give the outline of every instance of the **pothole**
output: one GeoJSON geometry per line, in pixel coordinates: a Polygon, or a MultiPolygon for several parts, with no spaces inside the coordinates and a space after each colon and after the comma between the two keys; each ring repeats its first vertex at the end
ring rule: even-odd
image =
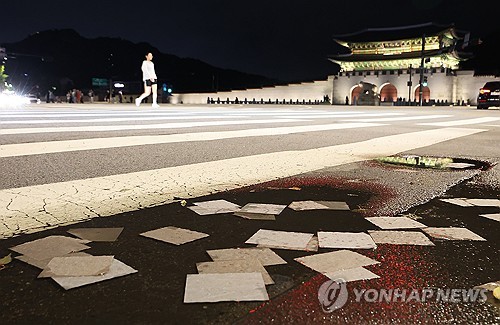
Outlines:
{"type": "Polygon", "coordinates": [[[405,155],[401,156],[393,156],[383,157],[376,159],[379,162],[394,165],[404,166],[418,168],[446,169],[459,170],[466,170],[475,169],[486,170],[492,166],[489,163],[481,161],[461,158],[441,157],[422,156],[414,155],[405,155]]]}

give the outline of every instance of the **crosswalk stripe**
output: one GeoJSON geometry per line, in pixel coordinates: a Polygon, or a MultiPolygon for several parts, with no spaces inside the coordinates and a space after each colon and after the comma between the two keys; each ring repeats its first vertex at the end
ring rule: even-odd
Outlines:
{"type": "MultiPolygon", "coordinates": [[[[179,110],[164,110],[160,111],[156,110],[144,110],[141,109],[137,110],[118,111],[110,110],[91,111],[73,110],[58,111],[56,114],[53,110],[49,111],[31,111],[22,113],[15,111],[0,111],[0,117],[5,117],[14,118],[18,117],[23,118],[66,117],[70,116],[79,117],[98,117],[110,115],[115,116],[163,116],[182,115],[195,116],[199,114],[214,115],[221,116],[221,114],[225,114],[234,116],[249,115],[249,114],[262,116],[281,115],[291,115],[296,114],[301,115],[306,113],[309,115],[322,115],[326,114],[339,115],[348,114],[350,115],[365,114],[365,111],[317,111],[309,110],[305,111],[299,110],[264,110],[260,111],[256,110],[249,110],[233,111],[213,109],[207,110],[189,110],[185,109],[179,110]]],[[[392,114],[390,113],[378,113],[381,114],[392,114]]]]}
{"type": "MultiPolygon", "coordinates": [[[[368,113],[364,114],[346,114],[338,115],[334,114],[316,115],[312,115],[312,116],[308,114],[300,115],[279,115],[280,117],[295,118],[311,119],[328,118],[334,118],[341,119],[353,117],[370,117],[391,116],[398,116],[403,114],[401,113],[368,113]]],[[[355,119],[357,120],[350,120],[353,121],[360,121],[360,119],[355,119]]],[[[277,115],[273,115],[277,117],[279,116],[277,115]]]]}
{"type": "Polygon", "coordinates": [[[114,116],[175,116],[195,116],[196,113],[192,112],[143,112],[139,111],[133,112],[113,112],[115,111],[94,113],[95,112],[82,113],[79,111],[69,111],[57,113],[48,113],[43,111],[36,114],[29,113],[23,114],[18,113],[14,114],[1,114],[0,112],[0,117],[7,118],[42,118],[65,117],[91,117],[114,116]]]}
{"type": "MultiPolygon", "coordinates": [[[[212,115],[198,115],[196,116],[173,116],[151,117],[118,117],[110,118],[76,119],[47,119],[29,120],[17,120],[0,122],[0,125],[21,124],[50,124],[73,123],[106,123],[115,122],[138,121],[149,121],[172,120],[186,120],[188,119],[192,120],[205,119],[233,119],[237,116],[229,115],[218,115],[220,116],[212,115]]],[[[336,115],[328,114],[322,115],[291,115],[287,114],[285,115],[276,115],[275,117],[290,119],[314,119],[337,118],[340,116],[336,115]]],[[[387,113],[383,114],[362,114],[342,115],[341,118],[350,117],[356,117],[360,116],[364,117],[375,116],[381,116],[400,115],[400,113],[387,113]]],[[[237,118],[249,118],[249,115],[238,115],[237,118]]]]}
{"type": "Polygon", "coordinates": [[[354,120],[350,119],[344,121],[368,122],[385,122],[398,121],[417,120],[430,119],[434,119],[452,117],[452,115],[424,115],[422,116],[408,116],[400,117],[378,118],[358,119],[354,120]]]}
{"type": "Polygon", "coordinates": [[[486,123],[492,122],[500,120],[500,117],[482,117],[480,118],[469,119],[461,120],[457,120],[444,122],[426,123],[419,123],[418,125],[436,126],[445,127],[468,125],[486,123]]]}
{"type": "Polygon", "coordinates": [[[28,134],[45,133],[83,132],[98,132],[115,131],[136,130],[159,129],[191,128],[196,127],[220,126],[239,125],[261,124],[280,123],[303,122],[306,120],[296,119],[268,119],[264,120],[249,120],[227,121],[192,122],[181,122],[157,124],[138,124],[116,125],[86,126],[64,127],[49,127],[27,128],[22,128],[0,129],[0,135],[28,134]]]}
{"type": "MultiPolygon", "coordinates": [[[[116,122],[135,121],[176,120],[185,120],[189,119],[191,120],[214,119],[234,119],[234,116],[225,115],[227,116],[173,116],[151,117],[135,117],[109,118],[75,119],[49,119],[27,120],[20,120],[6,121],[0,122],[0,126],[2,124],[6,125],[11,124],[50,124],[73,123],[101,123],[116,122]]],[[[239,118],[247,118],[250,116],[239,116],[239,118]]]]}
{"type": "Polygon", "coordinates": [[[385,125],[384,124],[364,123],[346,123],[342,124],[310,125],[299,126],[266,128],[229,131],[186,133],[163,135],[139,136],[131,136],[100,138],[83,139],[60,141],[36,142],[14,144],[0,145],[0,157],[9,157],[63,152],[100,149],[124,147],[143,145],[162,144],[182,142],[206,141],[245,137],[269,136],[308,132],[334,130],[372,127],[385,125]]]}
{"type": "Polygon", "coordinates": [[[0,236],[5,238],[17,234],[43,230],[50,226],[69,224],[92,218],[110,215],[173,202],[174,197],[195,197],[304,173],[325,168],[399,153],[486,131],[481,129],[440,128],[435,129],[380,137],[359,142],[306,150],[278,152],[199,163],[131,173],[64,182],[0,190],[0,236]]]}

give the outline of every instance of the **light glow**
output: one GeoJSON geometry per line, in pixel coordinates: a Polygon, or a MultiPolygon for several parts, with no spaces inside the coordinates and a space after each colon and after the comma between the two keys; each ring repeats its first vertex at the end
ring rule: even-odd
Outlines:
{"type": "Polygon", "coordinates": [[[29,98],[22,96],[16,95],[15,92],[6,90],[1,93],[0,94],[0,107],[15,107],[25,105],[30,103],[30,102],[29,98]]]}

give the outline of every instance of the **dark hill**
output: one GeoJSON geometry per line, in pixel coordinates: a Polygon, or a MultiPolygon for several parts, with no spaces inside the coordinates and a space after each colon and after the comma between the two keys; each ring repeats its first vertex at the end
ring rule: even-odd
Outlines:
{"type": "Polygon", "coordinates": [[[140,67],[146,53],[153,52],[155,65],[160,84],[165,83],[173,86],[174,92],[186,92],[224,90],[239,88],[258,87],[278,83],[279,81],[260,76],[214,67],[201,61],[162,53],[154,47],[146,43],[133,43],[129,41],[117,38],[106,38],[86,39],[70,28],[62,30],[53,30],[36,33],[17,43],[3,44],[7,51],[9,57],[6,67],[12,83],[27,89],[35,85],[39,86],[41,93],[52,87],[57,87],[57,92],[61,93],[71,88],[88,89],[92,87],[92,78],[104,78],[128,82],[131,88],[130,92],[140,91],[142,75],[140,67]]]}

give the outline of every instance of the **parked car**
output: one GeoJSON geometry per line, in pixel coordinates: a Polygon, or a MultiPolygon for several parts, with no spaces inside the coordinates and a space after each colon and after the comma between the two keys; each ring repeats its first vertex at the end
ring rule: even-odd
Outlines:
{"type": "Polygon", "coordinates": [[[480,88],[478,97],[477,102],[477,109],[487,109],[493,106],[500,106],[500,84],[499,80],[494,82],[488,82],[481,88],[480,88]]]}

